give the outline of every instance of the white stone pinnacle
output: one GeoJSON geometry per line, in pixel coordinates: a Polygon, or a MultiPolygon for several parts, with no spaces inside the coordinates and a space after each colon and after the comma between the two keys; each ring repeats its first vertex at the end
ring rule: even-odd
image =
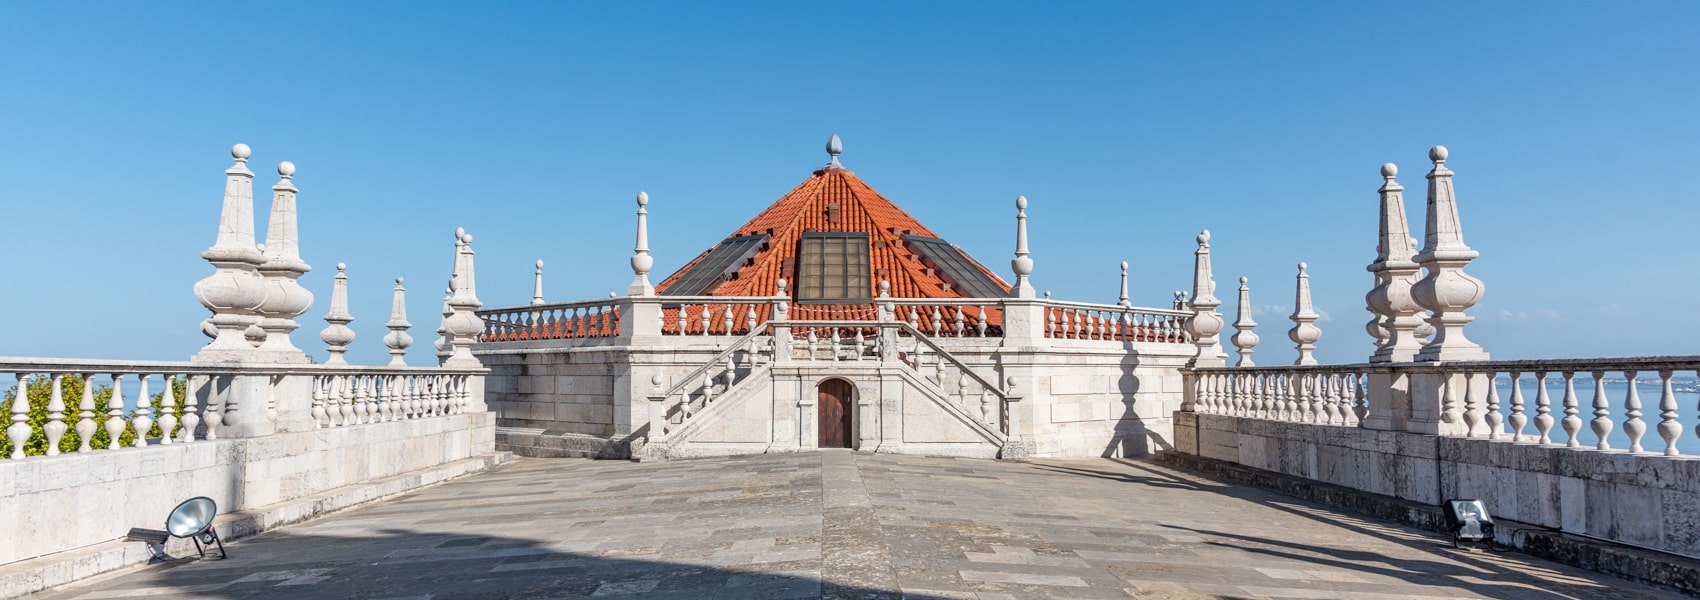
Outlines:
{"type": "Polygon", "coordinates": [[[1419,278],[1420,268],[1412,259],[1416,245],[1411,237],[1400,185],[1395,179],[1398,169],[1393,163],[1386,163],[1380,168],[1384,183],[1378,191],[1380,199],[1380,221],[1376,260],[1365,268],[1374,275],[1374,287],[1366,296],[1366,310],[1375,315],[1365,328],[1377,342],[1377,348],[1370,358],[1371,363],[1408,362],[1413,360],[1421,345],[1415,333],[1422,324],[1417,315],[1423,309],[1411,295],[1411,289],[1419,278]]]}
{"type": "Polygon", "coordinates": [[[281,180],[273,187],[273,196],[265,243],[261,247],[266,260],[257,270],[266,279],[267,299],[255,310],[262,319],[258,324],[263,334],[263,343],[259,346],[268,361],[283,363],[306,363],[310,359],[290,342],[290,335],[300,325],[292,319],[308,311],[313,302],[313,294],[297,283],[297,279],[312,269],[299,256],[297,190],[292,179],[296,169],[292,162],[284,161],[276,167],[281,180]]]}
{"type": "Polygon", "coordinates": [[[1249,294],[1248,278],[1241,276],[1238,300],[1238,312],[1236,320],[1233,325],[1236,330],[1235,334],[1231,337],[1231,341],[1236,348],[1239,357],[1235,367],[1252,367],[1256,365],[1251,358],[1255,347],[1261,340],[1254,330],[1257,324],[1253,318],[1249,294]]]}
{"type": "Polygon", "coordinates": [[[1121,306],[1127,307],[1131,306],[1128,289],[1128,270],[1129,266],[1126,261],[1122,261],[1120,265],[1121,272],[1120,279],[1120,294],[1117,304],[1121,306]]]}
{"type": "Polygon", "coordinates": [[[256,269],[266,260],[256,246],[253,220],[252,173],[245,164],[252,153],[246,144],[237,144],[230,150],[235,162],[225,173],[226,179],[218,234],[215,244],[200,255],[216,269],[214,273],[196,283],[194,289],[195,298],[213,314],[209,321],[218,331],[213,341],[195,355],[194,360],[209,362],[253,360],[253,346],[244,338],[247,328],[261,320],[255,310],[267,299],[266,282],[256,269]]]}
{"type": "Polygon", "coordinates": [[[1288,331],[1288,338],[1296,343],[1299,355],[1294,365],[1313,365],[1318,364],[1312,353],[1323,332],[1313,324],[1320,317],[1313,309],[1306,263],[1300,262],[1298,268],[1295,297],[1295,309],[1290,318],[1296,325],[1288,331]]]}
{"type": "Polygon", "coordinates": [[[540,259],[535,262],[534,285],[534,291],[531,303],[533,305],[540,305],[545,303],[543,292],[543,273],[544,261],[540,259]]]}
{"type": "Polygon", "coordinates": [[[628,295],[636,297],[654,295],[654,288],[648,280],[647,275],[653,266],[653,259],[649,254],[647,223],[647,205],[649,200],[646,192],[639,191],[636,200],[638,206],[637,217],[636,243],[634,249],[634,254],[630,261],[634,274],[634,280],[628,290],[628,295]]]}
{"type": "Polygon", "coordinates": [[[1225,325],[1225,320],[1215,310],[1221,303],[1213,294],[1215,286],[1212,271],[1209,242],[1211,233],[1205,229],[1196,239],[1198,247],[1195,253],[1195,267],[1192,299],[1190,303],[1193,313],[1186,323],[1186,330],[1193,336],[1197,351],[1188,364],[1189,367],[1220,367],[1226,364],[1222,357],[1218,335],[1225,325]]]}
{"type": "Polygon", "coordinates": [[[462,229],[457,229],[457,273],[453,281],[453,293],[448,305],[452,313],[445,321],[445,330],[452,336],[453,350],[443,364],[447,366],[481,367],[481,363],[473,356],[472,351],[484,329],[484,322],[475,312],[482,304],[476,297],[474,252],[471,247],[473,236],[462,229]]]}
{"type": "Polygon", "coordinates": [[[1012,261],[1012,269],[1017,278],[1012,293],[1016,298],[1033,298],[1035,290],[1030,282],[1034,264],[1029,254],[1027,239],[1027,217],[1025,213],[1028,203],[1027,199],[1023,196],[1017,196],[1016,205],[1018,210],[1017,221],[1017,231],[1015,257],[1012,261]]]}
{"type": "Polygon", "coordinates": [[[343,356],[348,346],[356,337],[355,332],[346,325],[354,320],[348,309],[346,265],[342,263],[337,263],[337,274],[334,279],[333,290],[329,308],[324,318],[328,325],[320,334],[320,338],[328,347],[329,357],[325,364],[348,364],[343,356]]]}
{"type": "Polygon", "coordinates": [[[393,292],[391,320],[385,324],[390,331],[384,338],[385,345],[390,349],[391,359],[388,366],[397,367],[406,367],[405,356],[406,350],[413,342],[412,337],[406,332],[412,325],[406,320],[405,291],[402,277],[398,276],[393,292]]]}
{"type": "Polygon", "coordinates": [[[1474,319],[1463,312],[1478,303],[1485,293],[1485,284],[1464,272],[1465,266],[1480,254],[1464,243],[1452,179],[1454,173],[1444,165],[1449,154],[1445,146],[1436,146],[1429,152],[1434,168],[1427,176],[1429,183],[1424,247],[1413,259],[1425,269],[1425,274],[1412,288],[1412,295],[1421,308],[1432,312],[1427,321],[1435,330],[1432,338],[1416,355],[1416,361],[1488,360],[1489,356],[1481,347],[1465,337],[1463,327],[1474,319]]]}

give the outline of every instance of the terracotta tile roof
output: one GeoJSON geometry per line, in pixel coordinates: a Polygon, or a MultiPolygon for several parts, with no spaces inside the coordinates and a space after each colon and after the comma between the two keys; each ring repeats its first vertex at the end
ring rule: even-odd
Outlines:
{"type": "MultiPolygon", "coordinates": [[[[968,297],[964,291],[951,288],[935,269],[929,268],[920,255],[905,246],[902,236],[906,233],[936,238],[940,237],[846,169],[830,167],[818,171],[745,224],[729,234],[727,238],[765,233],[770,235],[766,245],[726,279],[709,286],[702,295],[715,296],[772,296],[777,292],[776,280],[793,272],[800,238],[804,232],[861,232],[869,235],[871,250],[870,297],[877,296],[878,281],[890,281],[892,296],[899,298],[947,298],[968,297]],[[836,204],[837,221],[830,217],[836,204]]],[[[655,286],[659,294],[709,254],[708,250],[655,286]]],[[[968,261],[987,275],[1006,295],[1011,286],[970,256],[968,261]]],[[[798,286],[788,280],[788,291],[794,296],[798,286]]]]}

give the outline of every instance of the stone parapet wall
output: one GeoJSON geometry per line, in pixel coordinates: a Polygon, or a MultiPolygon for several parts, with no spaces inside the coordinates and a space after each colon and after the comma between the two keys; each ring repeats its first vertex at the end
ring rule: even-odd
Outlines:
{"type": "Polygon", "coordinates": [[[131,527],[159,529],[173,506],[195,495],[213,498],[222,513],[244,511],[486,454],[494,450],[494,414],[481,412],[234,439],[224,439],[0,462],[0,480],[9,484],[0,490],[0,505],[9,507],[14,518],[8,534],[0,537],[0,565],[122,538],[131,527]]]}
{"type": "Polygon", "coordinates": [[[1559,447],[1495,440],[1462,438],[1181,412],[1175,414],[1175,451],[1431,505],[1450,498],[1483,499],[1492,515],[1533,525],[1691,557],[1700,557],[1700,459],[1559,447]]]}

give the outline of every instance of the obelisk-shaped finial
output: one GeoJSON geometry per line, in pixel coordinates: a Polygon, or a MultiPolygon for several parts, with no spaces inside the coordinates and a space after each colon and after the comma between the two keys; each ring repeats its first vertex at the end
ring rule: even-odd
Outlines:
{"type": "Polygon", "coordinates": [[[1237,318],[1233,325],[1237,332],[1231,337],[1231,341],[1236,348],[1239,358],[1235,367],[1255,367],[1252,356],[1255,347],[1261,340],[1254,330],[1257,324],[1253,317],[1249,294],[1248,278],[1241,276],[1239,289],[1237,318]]]}
{"type": "Polygon", "coordinates": [[[1464,336],[1463,327],[1474,319],[1463,312],[1478,303],[1485,293],[1485,284],[1464,272],[1465,266],[1480,254],[1464,243],[1452,180],[1453,172],[1444,165],[1449,153],[1444,146],[1435,146],[1429,153],[1435,168],[1427,175],[1429,184],[1424,248],[1414,258],[1427,272],[1411,289],[1417,304],[1433,313],[1427,320],[1435,329],[1433,337],[1417,354],[1416,361],[1488,360],[1489,354],[1464,336]]]}
{"type": "Polygon", "coordinates": [[[1378,340],[1378,347],[1369,360],[1373,363],[1410,362],[1423,345],[1414,331],[1423,324],[1417,315],[1423,309],[1412,296],[1412,288],[1419,278],[1420,268],[1414,260],[1415,244],[1411,237],[1400,185],[1396,180],[1397,166],[1387,162],[1380,168],[1384,183],[1378,191],[1380,198],[1380,220],[1376,260],[1365,268],[1375,275],[1375,286],[1366,296],[1366,303],[1375,317],[1366,327],[1378,340]]]}
{"type": "Polygon", "coordinates": [[[1311,298],[1309,279],[1306,263],[1300,262],[1298,268],[1295,297],[1295,311],[1289,318],[1296,324],[1288,333],[1289,339],[1296,343],[1299,355],[1294,365],[1313,365],[1318,364],[1312,353],[1323,332],[1313,324],[1320,316],[1314,310],[1311,298]]]}
{"type": "Polygon", "coordinates": [[[384,337],[384,341],[392,357],[388,366],[397,367],[407,367],[405,360],[406,349],[412,344],[413,338],[406,332],[412,325],[406,320],[405,289],[403,285],[403,278],[398,276],[393,293],[391,319],[385,325],[391,332],[384,337]]]}
{"type": "Polygon", "coordinates": [[[260,320],[255,310],[267,299],[266,283],[256,269],[266,261],[255,245],[252,186],[253,173],[245,165],[252,152],[246,144],[235,144],[230,151],[235,161],[227,171],[218,234],[215,244],[200,255],[215,267],[215,272],[194,285],[195,298],[213,313],[210,322],[217,330],[216,338],[194,356],[197,361],[226,362],[251,358],[253,347],[244,337],[246,328],[260,320]]]}
{"type": "Polygon", "coordinates": [[[544,261],[540,259],[535,262],[534,283],[534,293],[531,301],[531,305],[540,305],[545,303],[543,292],[543,273],[544,261]]]}
{"type": "Polygon", "coordinates": [[[1018,211],[1015,257],[1012,261],[1012,269],[1017,278],[1012,293],[1015,298],[1034,298],[1036,294],[1030,280],[1034,264],[1029,254],[1027,239],[1027,218],[1025,211],[1028,205],[1027,199],[1023,196],[1018,196],[1016,203],[1018,211]]]}
{"type": "Polygon", "coordinates": [[[273,196],[264,249],[265,262],[257,269],[267,282],[267,298],[256,311],[263,318],[259,324],[266,338],[259,348],[267,353],[267,360],[280,363],[309,362],[309,357],[291,343],[290,334],[300,326],[293,318],[307,311],[312,305],[313,295],[296,281],[312,268],[300,258],[297,219],[297,189],[293,183],[295,165],[285,160],[276,167],[281,180],[273,188],[273,196]]]}
{"type": "Polygon", "coordinates": [[[453,335],[453,353],[443,362],[445,366],[482,367],[481,363],[472,355],[472,349],[479,341],[478,337],[484,332],[484,321],[475,312],[482,304],[476,296],[474,252],[471,247],[473,236],[457,228],[457,273],[453,286],[454,292],[448,304],[453,313],[445,321],[447,332],[453,335]]]}
{"type": "Polygon", "coordinates": [[[1129,266],[1126,261],[1122,261],[1120,265],[1121,272],[1120,277],[1120,295],[1117,304],[1120,306],[1127,307],[1131,306],[1128,289],[1128,270],[1129,266]]]}
{"type": "MultiPolygon", "coordinates": [[[[1226,364],[1221,355],[1218,336],[1225,324],[1224,319],[1215,310],[1221,303],[1213,294],[1215,286],[1212,272],[1209,241],[1210,233],[1205,229],[1197,238],[1198,248],[1195,252],[1195,268],[1192,297],[1189,303],[1193,313],[1186,323],[1186,329],[1193,336],[1197,351],[1188,364],[1189,367],[1220,367],[1226,364]]],[[[1184,296],[1176,303],[1185,302],[1184,296]]]]}
{"type": "Polygon", "coordinates": [[[329,356],[325,364],[348,364],[343,356],[348,346],[356,337],[355,332],[347,326],[354,319],[348,310],[346,265],[338,262],[330,305],[324,319],[328,325],[320,334],[321,340],[328,345],[329,356]]]}
{"type": "Polygon", "coordinates": [[[652,296],[655,292],[647,276],[653,265],[653,259],[650,255],[649,251],[647,225],[647,205],[649,200],[646,192],[641,191],[637,194],[636,201],[638,206],[637,215],[637,223],[636,242],[633,255],[630,261],[634,274],[634,280],[628,290],[628,296],[652,296]]]}

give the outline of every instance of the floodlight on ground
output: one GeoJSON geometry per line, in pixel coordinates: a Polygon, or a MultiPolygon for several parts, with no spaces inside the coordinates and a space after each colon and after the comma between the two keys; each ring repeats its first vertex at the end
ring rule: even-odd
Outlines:
{"type": "Polygon", "coordinates": [[[1478,499],[1448,499],[1444,504],[1447,521],[1447,530],[1452,535],[1454,548],[1460,541],[1492,543],[1494,539],[1494,524],[1483,502],[1478,499]]]}
{"type": "Polygon", "coordinates": [[[206,545],[217,545],[222,559],[226,557],[222,542],[212,525],[217,513],[216,503],[208,497],[195,497],[182,502],[167,517],[164,531],[139,528],[131,529],[126,540],[141,541],[147,543],[156,560],[168,560],[172,558],[164,553],[164,544],[169,537],[188,538],[194,542],[200,557],[206,557],[206,545]]]}

